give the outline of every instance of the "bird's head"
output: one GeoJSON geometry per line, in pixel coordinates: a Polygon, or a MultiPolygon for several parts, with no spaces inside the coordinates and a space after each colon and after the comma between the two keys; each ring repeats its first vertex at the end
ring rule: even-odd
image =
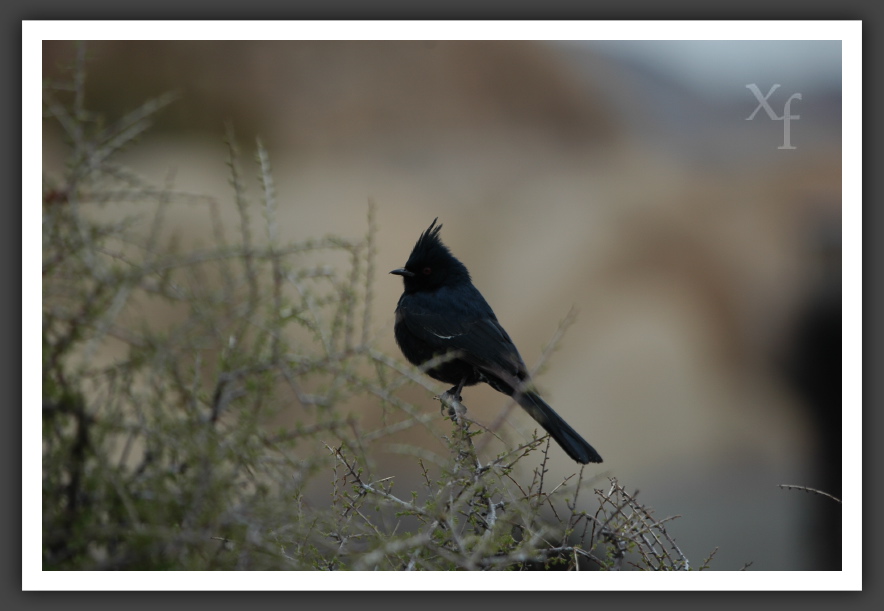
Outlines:
{"type": "Polygon", "coordinates": [[[444,286],[451,286],[471,281],[468,270],[458,259],[453,256],[447,246],[443,244],[439,236],[442,225],[436,225],[438,218],[431,223],[427,230],[421,234],[403,268],[392,270],[391,274],[399,275],[403,277],[405,292],[431,291],[444,286]]]}

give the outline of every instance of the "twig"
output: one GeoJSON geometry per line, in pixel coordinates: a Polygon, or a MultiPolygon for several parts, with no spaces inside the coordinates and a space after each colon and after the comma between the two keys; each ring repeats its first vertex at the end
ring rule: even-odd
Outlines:
{"type": "Polygon", "coordinates": [[[831,499],[839,503],[843,502],[838,498],[828,493],[821,491],[817,489],[810,488],[806,486],[796,485],[788,485],[782,484],[778,486],[782,489],[790,490],[795,489],[804,491],[810,493],[814,493],[831,499]]]}

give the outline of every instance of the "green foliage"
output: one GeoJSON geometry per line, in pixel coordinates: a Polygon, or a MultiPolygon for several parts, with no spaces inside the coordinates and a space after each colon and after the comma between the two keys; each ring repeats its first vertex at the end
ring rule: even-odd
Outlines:
{"type": "Polygon", "coordinates": [[[473,440],[495,436],[466,418],[463,406],[443,394],[450,419],[400,398],[399,390],[410,382],[437,391],[424,374],[373,347],[371,314],[376,230],[373,205],[369,205],[366,234],[357,240],[331,236],[294,243],[279,242],[276,198],[267,151],[257,142],[258,203],[248,195],[232,130],[227,130],[232,201],[228,208],[210,199],[147,184],[117,160],[119,152],[135,144],[153,115],[173,99],[163,95],[110,125],[84,108],[85,62],[81,51],[69,82],[47,84],[44,95],[46,119],[58,122],[70,142],[69,164],[63,177],[43,177],[43,569],[233,570],[282,569],[316,570],[587,569],[686,569],[689,565],[662,525],[615,481],[591,492],[581,471],[549,488],[545,439],[537,439],[483,462],[473,440]],[[184,248],[167,218],[171,206],[199,206],[212,229],[211,246],[184,248]],[[417,485],[396,491],[396,473],[377,475],[380,453],[398,452],[407,458],[417,485]],[[445,442],[446,456],[392,442],[398,432],[421,430],[445,442]],[[235,218],[236,238],[226,235],[230,217],[235,218]],[[365,413],[382,414],[380,426],[365,413]],[[598,506],[593,515],[579,507],[598,506]]]}

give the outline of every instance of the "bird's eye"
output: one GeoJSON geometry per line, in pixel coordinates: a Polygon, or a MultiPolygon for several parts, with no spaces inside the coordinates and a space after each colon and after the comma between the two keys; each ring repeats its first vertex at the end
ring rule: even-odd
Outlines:
{"type": "Polygon", "coordinates": [[[425,275],[429,275],[432,271],[433,270],[429,267],[424,267],[422,270],[422,274],[425,275]]]}

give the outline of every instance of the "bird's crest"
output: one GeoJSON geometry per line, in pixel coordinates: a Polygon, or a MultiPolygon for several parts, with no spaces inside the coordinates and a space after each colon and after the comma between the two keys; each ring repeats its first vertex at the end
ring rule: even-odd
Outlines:
{"type": "Polygon", "coordinates": [[[449,249],[443,244],[439,235],[442,224],[437,225],[438,217],[436,217],[428,228],[420,236],[415,245],[411,254],[410,259],[421,260],[428,258],[439,250],[450,254],[449,249]]]}
{"type": "Polygon", "coordinates": [[[421,235],[414,246],[405,267],[417,274],[422,272],[426,273],[431,270],[435,272],[433,281],[437,282],[456,277],[470,279],[470,275],[466,268],[451,252],[448,247],[444,244],[439,235],[443,224],[437,224],[438,216],[421,235]]]}

